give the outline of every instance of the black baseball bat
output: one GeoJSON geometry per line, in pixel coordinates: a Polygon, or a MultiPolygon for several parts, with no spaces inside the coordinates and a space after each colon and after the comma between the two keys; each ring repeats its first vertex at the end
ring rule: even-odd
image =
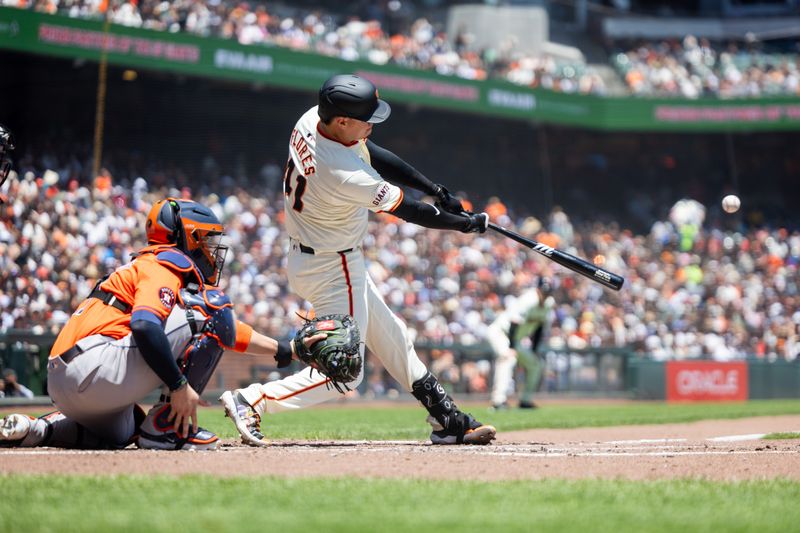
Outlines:
{"type": "Polygon", "coordinates": [[[620,290],[624,282],[624,278],[616,274],[604,270],[585,260],[533,240],[527,238],[496,224],[489,222],[487,227],[533,250],[564,267],[614,290],[620,290]]]}

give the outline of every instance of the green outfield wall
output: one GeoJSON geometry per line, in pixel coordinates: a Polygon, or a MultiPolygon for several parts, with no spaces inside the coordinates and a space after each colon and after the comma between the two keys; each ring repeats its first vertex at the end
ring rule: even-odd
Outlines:
{"type": "MultiPolygon", "coordinates": [[[[800,398],[800,363],[749,358],[745,361],[723,363],[705,360],[655,361],[624,348],[593,348],[581,350],[551,350],[543,355],[546,369],[540,391],[544,393],[593,397],[624,397],[643,400],[692,401],[738,401],[750,399],[800,398]]],[[[16,370],[20,380],[38,395],[45,394],[48,356],[56,335],[36,333],[30,330],[12,329],[0,333],[0,369],[9,368],[16,370]]],[[[456,364],[491,359],[491,348],[485,344],[462,346],[431,344],[419,344],[415,346],[422,359],[430,358],[432,350],[452,351],[456,364]]],[[[252,382],[262,380],[261,376],[278,369],[273,365],[253,361],[249,378],[252,382]]],[[[224,357],[212,383],[221,388],[240,385],[224,382],[222,374],[229,371],[224,357]]],[[[448,383],[454,392],[462,393],[467,391],[458,383],[448,383]]]]}
{"type": "Polygon", "coordinates": [[[374,81],[389,101],[463,112],[596,129],[620,131],[667,131],[692,132],[800,130],[800,98],[772,98],[737,100],[702,99],[698,100],[621,98],[573,95],[530,89],[499,81],[474,81],[427,72],[361,62],[354,62],[272,46],[243,46],[235,41],[111,25],[106,28],[102,21],[73,19],[0,6],[0,48],[50,56],[98,61],[105,50],[110,64],[124,67],[159,70],[211,78],[228,79],[307,91],[316,90],[325,79],[334,73],[355,72],[374,81]]]}

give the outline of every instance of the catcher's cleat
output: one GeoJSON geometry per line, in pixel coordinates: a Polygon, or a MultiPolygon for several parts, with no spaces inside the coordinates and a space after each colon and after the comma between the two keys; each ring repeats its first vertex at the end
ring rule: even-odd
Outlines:
{"type": "Polygon", "coordinates": [[[32,424],[36,419],[27,415],[19,414],[9,414],[0,423],[0,447],[14,447],[19,446],[31,430],[32,424]]]}
{"type": "Polygon", "coordinates": [[[464,425],[460,424],[453,424],[455,427],[446,430],[434,417],[428,416],[426,420],[432,426],[433,430],[430,436],[431,442],[436,445],[449,445],[462,444],[485,445],[490,444],[495,438],[496,434],[496,430],[493,426],[481,424],[470,415],[463,413],[463,419],[464,425]],[[458,428],[466,426],[466,431],[458,428]]]}
{"type": "Polygon", "coordinates": [[[260,416],[250,404],[245,400],[240,391],[225,391],[219,399],[225,410],[226,414],[234,423],[241,436],[242,442],[248,445],[259,447],[265,447],[271,444],[260,431],[260,426],[261,420],[260,416]]]}
{"type": "Polygon", "coordinates": [[[192,450],[196,451],[207,450],[216,450],[220,439],[213,433],[202,428],[189,426],[188,437],[180,437],[175,430],[173,423],[169,421],[170,407],[168,403],[153,407],[140,427],[140,432],[136,443],[139,448],[145,449],[168,450],[192,450]]]}

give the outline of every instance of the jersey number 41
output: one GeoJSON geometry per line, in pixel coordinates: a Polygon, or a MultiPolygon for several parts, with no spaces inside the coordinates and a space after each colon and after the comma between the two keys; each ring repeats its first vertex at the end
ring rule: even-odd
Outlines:
{"type": "Polygon", "coordinates": [[[290,156],[285,167],[284,178],[284,194],[290,198],[294,190],[294,199],[292,203],[292,208],[298,212],[302,212],[303,206],[302,197],[306,190],[307,178],[299,173],[295,172],[295,164],[292,158],[290,156]],[[296,184],[293,190],[291,183],[292,175],[296,175],[296,184]]]}

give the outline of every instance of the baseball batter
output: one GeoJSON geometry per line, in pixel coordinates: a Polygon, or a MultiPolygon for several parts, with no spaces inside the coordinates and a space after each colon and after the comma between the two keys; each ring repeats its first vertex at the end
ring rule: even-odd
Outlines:
{"type": "Polygon", "coordinates": [[[524,292],[496,318],[487,330],[487,340],[495,354],[495,371],[491,399],[493,407],[498,408],[508,407],[508,393],[512,389],[514,369],[518,361],[525,370],[526,377],[520,397],[519,408],[534,408],[533,396],[538,387],[541,375],[541,365],[537,351],[549,328],[552,321],[554,300],[549,294],[551,284],[546,278],[540,278],[537,287],[532,287],[524,292]]]}
{"type": "MultiPolygon", "coordinates": [[[[495,428],[479,423],[470,415],[462,412],[417,356],[405,325],[387,306],[367,272],[362,245],[367,229],[369,212],[389,212],[407,221],[431,228],[458,230],[466,233],[487,231],[488,217],[485,213],[464,213],[461,202],[440,185],[435,184],[393,153],[367,140],[375,123],[384,122],[390,115],[390,106],[379,98],[375,86],[366,79],[352,75],[337,75],[326,81],[320,89],[318,104],[300,117],[289,138],[289,157],[284,176],[286,225],[289,236],[288,274],[291,288],[312,304],[317,315],[344,313],[354,317],[368,348],[379,358],[391,375],[418,399],[429,412],[428,422],[433,426],[431,441],[436,444],[488,444],[495,436],[495,428]],[[435,206],[405,196],[399,185],[413,188],[438,198],[435,206]]],[[[244,441],[253,445],[265,445],[258,427],[262,413],[309,406],[332,399],[338,395],[317,372],[302,371],[288,378],[227,393],[222,399],[228,413],[233,415],[244,441]]],[[[356,387],[363,377],[363,373],[352,386],[356,387]]]]}

